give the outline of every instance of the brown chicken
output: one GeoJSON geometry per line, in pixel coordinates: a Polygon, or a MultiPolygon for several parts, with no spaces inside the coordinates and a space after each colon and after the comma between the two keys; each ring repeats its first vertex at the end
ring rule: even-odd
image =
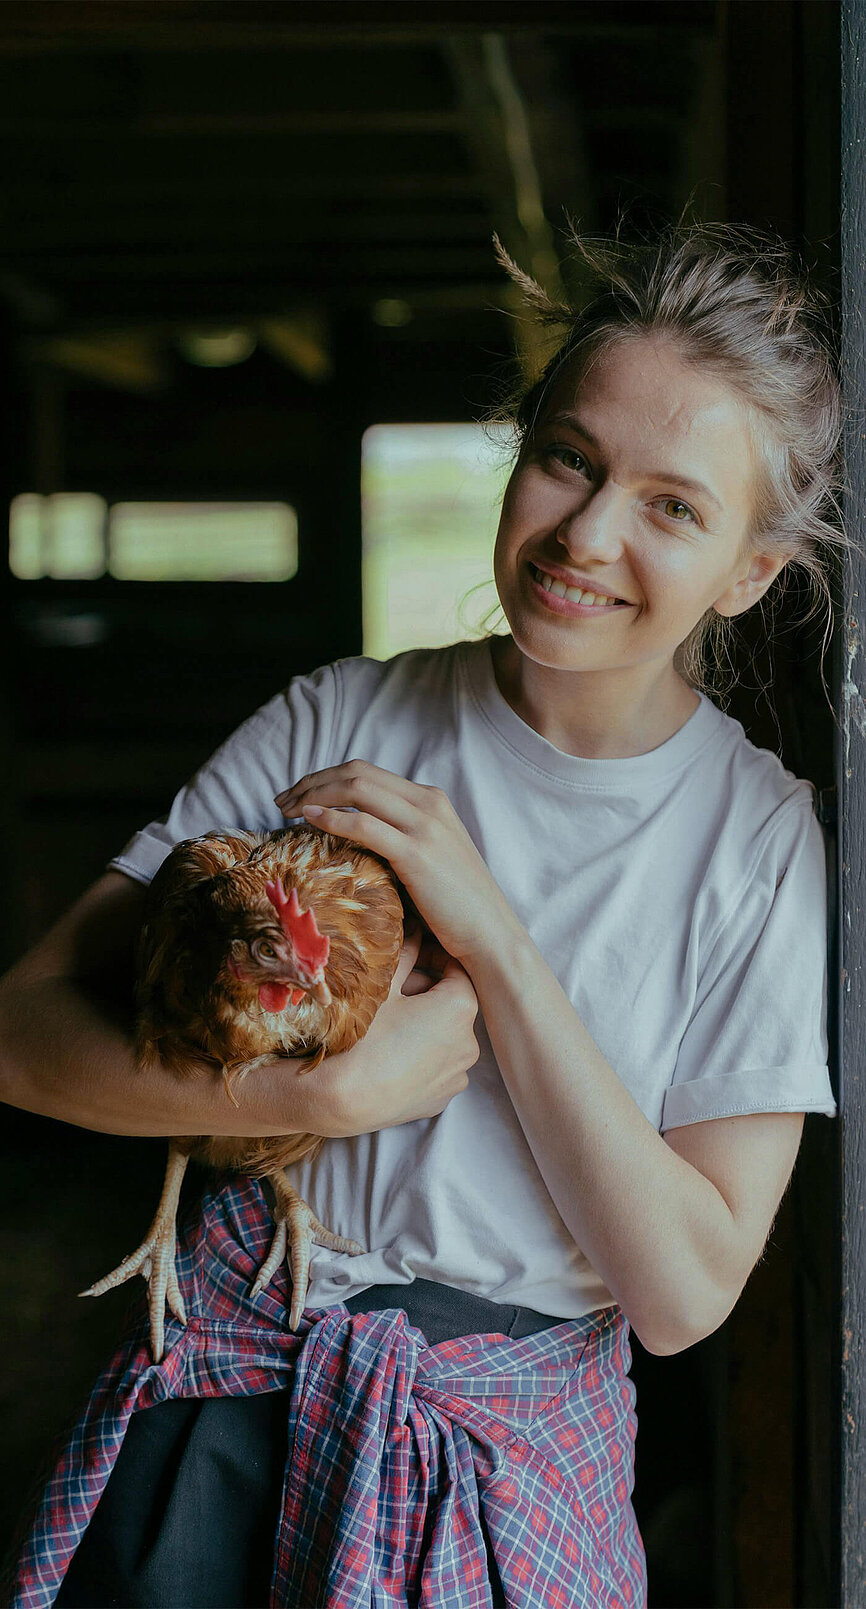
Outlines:
{"type": "MultiPolygon", "coordinates": [[[[200,1077],[203,1054],[223,1076],[229,1099],[254,1069],[280,1055],[310,1058],[286,1076],[302,1075],[362,1039],[389,990],[403,942],[403,900],[395,875],[385,859],[309,826],[269,832],[212,832],[176,845],[152,881],[139,945],[135,1047],[140,1066],[155,1058],[183,1077],[200,1077]]],[[[288,1254],[292,1276],[291,1329],[299,1325],[308,1287],[312,1242],[355,1255],[364,1248],[323,1226],[285,1178],[284,1166],[319,1152],[324,1138],[311,1133],[262,1138],[190,1136],[171,1139],[162,1197],[142,1246],[81,1295],[97,1296],[141,1272],[148,1284],[151,1339],[155,1361],[163,1355],[165,1306],[185,1325],[186,1315],[175,1267],[175,1223],[181,1184],[189,1158],[270,1181],[276,1199],[274,1239],[252,1289],[255,1296],[265,1287],[288,1254]]]]}

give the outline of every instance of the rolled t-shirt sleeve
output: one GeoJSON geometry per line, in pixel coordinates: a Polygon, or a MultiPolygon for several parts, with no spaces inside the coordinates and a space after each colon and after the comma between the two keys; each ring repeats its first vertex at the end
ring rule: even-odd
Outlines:
{"type": "Polygon", "coordinates": [[[828,1072],[827,1019],[827,921],[825,852],[822,831],[808,800],[799,797],[782,812],[719,932],[712,939],[701,971],[694,1011],[680,1043],[673,1080],[665,1094],[660,1131],[702,1120],[759,1112],[804,1111],[834,1116],[837,1110],[828,1072]]]}
{"type": "Polygon", "coordinates": [[[267,832],[286,825],[273,797],[307,773],[328,763],[331,738],[337,727],[341,697],[340,664],[327,664],[306,675],[293,677],[287,688],[265,704],[227,739],[176,796],[166,817],[144,826],[109,864],[139,882],[148,883],[176,843],[210,830],[243,829],[267,832]]]}

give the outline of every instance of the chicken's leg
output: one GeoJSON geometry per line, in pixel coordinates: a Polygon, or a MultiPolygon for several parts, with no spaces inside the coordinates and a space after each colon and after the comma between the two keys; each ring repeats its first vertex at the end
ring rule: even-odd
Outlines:
{"type": "Polygon", "coordinates": [[[289,1326],[294,1332],[299,1326],[308,1290],[312,1243],[353,1255],[359,1255],[364,1249],[358,1242],[336,1234],[321,1223],[287,1180],[283,1171],[279,1170],[267,1175],[277,1197],[273,1215],[277,1226],[267,1258],[261,1266],[251,1292],[253,1299],[266,1287],[288,1250],[292,1283],[292,1295],[289,1326]]]}
{"type": "Polygon", "coordinates": [[[175,1223],[181,1185],[189,1157],[174,1144],[170,1143],[162,1193],[155,1216],[144,1240],[137,1250],[123,1259],[122,1264],[79,1295],[94,1297],[122,1284],[140,1272],[147,1282],[151,1340],[154,1361],[161,1361],[164,1350],[164,1321],[166,1304],[177,1319],[185,1326],[187,1318],[175,1268],[175,1223]]]}

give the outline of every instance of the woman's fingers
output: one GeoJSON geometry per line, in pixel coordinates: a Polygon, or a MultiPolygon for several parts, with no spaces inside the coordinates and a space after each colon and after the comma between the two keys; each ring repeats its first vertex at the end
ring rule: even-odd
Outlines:
{"type": "Polygon", "coordinates": [[[451,954],[470,961],[476,952],[483,952],[504,921],[513,921],[513,913],[481,854],[444,791],[436,786],[414,783],[364,761],[353,761],[309,776],[288,793],[276,796],[286,816],[298,815],[338,839],[354,842],[387,860],[425,922],[451,954]]]}
{"type": "Polygon", "coordinates": [[[391,986],[391,992],[400,992],[406,979],[413,970],[417,963],[421,947],[422,937],[422,931],[419,926],[415,931],[404,935],[404,939],[399,955],[391,986]]]}
{"type": "Polygon", "coordinates": [[[398,827],[385,822],[381,816],[364,812],[356,808],[336,805],[304,807],[302,812],[312,825],[341,839],[356,843],[386,858],[397,874],[405,879],[404,852],[409,841],[407,834],[398,827]]]}
{"type": "Polygon", "coordinates": [[[309,804],[345,810],[373,807],[373,812],[379,820],[400,831],[409,831],[418,811],[427,807],[434,790],[364,761],[355,760],[333,767],[328,767],[304,777],[290,789],[276,796],[275,802],[285,816],[300,816],[309,804]]]}
{"type": "Polygon", "coordinates": [[[412,930],[404,931],[400,954],[400,962],[411,955],[413,965],[419,953],[424,939],[423,929],[416,925],[412,930]]]}

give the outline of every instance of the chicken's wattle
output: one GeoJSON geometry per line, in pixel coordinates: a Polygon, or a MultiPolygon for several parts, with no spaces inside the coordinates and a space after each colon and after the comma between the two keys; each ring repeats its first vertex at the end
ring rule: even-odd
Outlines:
{"type": "Polygon", "coordinates": [[[269,982],[261,985],[258,992],[259,1003],[264,1011],[270,1013],[280,1013],[285,1009],[290,996],[293,1005],[297,1005],[307,991],[301,988],[294,988],[289,985],[269,982]]]}

